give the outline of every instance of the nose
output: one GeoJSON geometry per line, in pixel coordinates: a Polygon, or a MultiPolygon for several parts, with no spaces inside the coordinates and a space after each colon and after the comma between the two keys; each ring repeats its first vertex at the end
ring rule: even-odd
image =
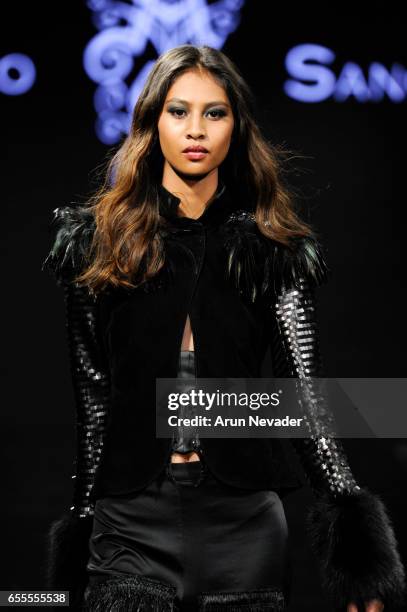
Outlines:
{"type": "Polygon", "coordinates": [[[200,113],[198,112],[196,113],[191,113],[189,122],[187,128],[187,137],[199,138],[205,135],[204,120],[200,113]]]}

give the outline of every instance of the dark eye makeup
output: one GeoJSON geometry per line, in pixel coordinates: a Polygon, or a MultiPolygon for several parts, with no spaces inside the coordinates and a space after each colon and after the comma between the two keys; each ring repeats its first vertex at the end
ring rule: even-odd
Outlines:
{"type": "MultiPolygon", "coordinates": [[[[180,108],[176,107],[168,107],[168,112],[176,117],[182,118],[182,115],[177,113],[182,113],[186,112],[185,109],[180,108]]],[[[212,114],[212,118],[221,118],[227,114],[225,110],[221,109],[212,109],[207,111],[207,114],[217,113],[215,117],[212,114]]]]}

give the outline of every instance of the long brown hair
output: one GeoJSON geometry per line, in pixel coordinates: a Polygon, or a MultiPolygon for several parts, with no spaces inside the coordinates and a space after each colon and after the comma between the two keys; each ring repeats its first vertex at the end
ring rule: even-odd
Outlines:
{"type": "Polygon", "coordinates": [[[157,125],[167,93],[174,80],[187,70],[198,69],[210,73],[224,89],[231,103],[234,119],[233,144],[220,168],[225,181],[231,189],[238,187],[239,198],[249,198],[255,205],[255,218],[260,231],[267,237],[289,246],[291,237],[311,235],[313,229],[300,219],[294,210],[292,195],[281,179],[279,156],[284,153],[265,139],[254,119],[254,98],[248,85],[233,62],[219,50],[206,46],[197,46],[186,44],[171,49],[160,56],[151,71],[135,106],[129,133],[117,150],[108,161],[103,184],[84,206],[93,212],[96,224],[89,253],[89,264],[76,279],[78,283],[87,285],[95,294],[107,285],[133,287],[155,276],[164,264],[165,254],[158,230],[160,221],[158,188],[162,181],[164,159],[160,148],[157,125]]]}

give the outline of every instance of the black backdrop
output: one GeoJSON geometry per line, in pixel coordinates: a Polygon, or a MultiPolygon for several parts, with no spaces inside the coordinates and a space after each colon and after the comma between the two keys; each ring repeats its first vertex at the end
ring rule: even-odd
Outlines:
{"type": "MultiPolygon", "coordinates": [[[[3,147],[3,239],[6,245],[2,266],[3,288],[2,334],[4,351],[3,415],[1,431],[3,520],[1,589],[43,589],[44,533],[50,522],[69,506],[71,497],[71,467],[74,444],[73,396],[69,380],[62,294],[40,268],[51,242],[50,220],[53,208],[86,197],[94,185],[92,172],[102,161],[110,148],[98,141],[94,130],[93,85],[82,68],[82,49],[96,32],[85,3],[20,3],[3,8],[1,56],[17,51],[32,57],[37,69],[37,80],[32,90],[21,96],[1,95],[3,147]]],[[[240,26],[229,37],[223,50],[237,63],[256,95],[261,128],[274,143],[284,144],[300,155],[292,161],[290,181],[300,195],[305,217],[314,223],[326,248],[333,273],[330,284],[319,290],[319,314],[322,346],[327,375],[334,377],[406,377],[405,282],[405,113],[405,102],[395,104],[386,98],[378,103],[361,103],[352,98],[339,104],[331,99],[310,105],[289,99],[283,92],[285,54],[295,45],[310,42],[330,47],[337,55],[331,67],[337,76],[346,61],[355,61],[365,72],[371,61],[379,61],[389,68],[394,61],[407,66],[404,30],[397,2],[337,2],[309,7],[309,3],[271,3],[248,0],[242,10],[240,26]]],[[[394,440],[344,440],[353,469],[360,482],[380,494],[389,507],[405,559],[407,546],[404,522],[407,506],[403,488],[407,466],[407,444],[403,439],[394,440]]],[[[327,607],[315,571],[316,563],[306,546],[303,525],[306,506],[312,499],[306,488],[285,499],[285,507],[291,531],[295,574],[292,611],[326,611],[327,607]]],[[[154,48],[148,45],[146,57],[156,58],[154,48]]]]}

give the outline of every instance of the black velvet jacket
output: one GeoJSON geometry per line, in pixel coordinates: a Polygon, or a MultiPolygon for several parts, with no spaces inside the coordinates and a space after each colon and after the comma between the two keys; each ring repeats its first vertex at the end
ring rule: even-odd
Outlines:
{"type": "MultiPolygon", "coordinates": [[[[68,334],[77,412],[77,445],[74,498],[71,510],[52,526],[50,538],[49,584],[76,589],[78,598],[84,585],[86,556],[83,524],[91,521],[94,501],[103,496],[137,491],[158,476],[170,458],[172,441],[155,437],[155,378],[176,376],[185,322],[189,313],[194,341],[198,377],[259,377],[266,350],[270,348],[274,375],[300,377],[313,393],[311,377],[322,375],[313,289],[327,278],[328,271],[320,245],[313,237],[296,239],[294,251],[265,237],[257,227],[252,208],[231,194],[227,185],[220,183],[216,196],[198,220],[177,216],[179,200],[161,185],[159,192],[160,231],[165,247],[166,265],[154,279],[135,289],[107,290],[95,298],[71,280],[81,270],[94,226],[94,218],[82,207],[61,207],[54,211],[58,232],[45,264],[65,291],[68,334]],[[73,558],[74,575],[66,567],[66,534],[75,539],[83,554],[73,558]]],[[[319,434],[314,411],[310,405],[306,415],[313,435],[306,439],[292,439],[317,499],[309,512],[307,525],[312,546],[321,564],[323,583],[337,605],[344,605],[349,601],[378,597],[387,602],[398,601],[404,587],[404,575],[392,529],[381,499],[356,483],[339,440],[319,434]],[[369,555],[367,572],[365,554],[369,555]]],[[[288,464],[282,443],[275,439],[202,439],[201,444],[206,463],[216,476],[225,483],[249,489],[276,489],[281,495],[302,485],[301,480],[288,464]]]]}

